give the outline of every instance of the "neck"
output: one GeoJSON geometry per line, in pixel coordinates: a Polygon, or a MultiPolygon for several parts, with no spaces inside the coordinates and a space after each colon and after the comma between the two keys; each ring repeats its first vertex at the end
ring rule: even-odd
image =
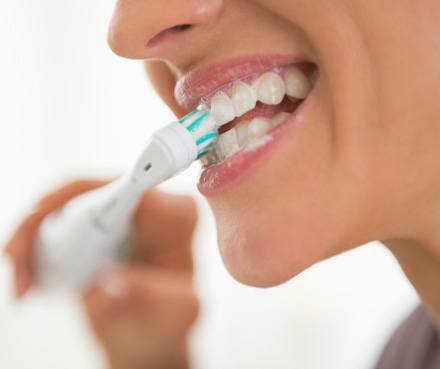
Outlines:
{"type": "Polygon", "coordinates": [[[403,239],[391,239],[382,242],[387,246],[397,259],[406,275],[417,291],[424,303],[434,316],[440,329],[440,250],[434,247],[430,247],[425,244],[423,245],[415,241],[403,239]]]}

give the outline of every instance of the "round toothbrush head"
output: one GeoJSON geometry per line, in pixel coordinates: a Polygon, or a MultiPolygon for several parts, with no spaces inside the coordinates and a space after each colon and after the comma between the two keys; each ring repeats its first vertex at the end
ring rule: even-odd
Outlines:
{"type": "Polygon", "coordinates": [[[178,122],[189,131],[193,138],[197,146],[198,158],[200,158],[206,154],[207,154],[212,144],[217,138],[219,135],[216,122],[208,110],[197,109],[182,117],[178,122]]]}

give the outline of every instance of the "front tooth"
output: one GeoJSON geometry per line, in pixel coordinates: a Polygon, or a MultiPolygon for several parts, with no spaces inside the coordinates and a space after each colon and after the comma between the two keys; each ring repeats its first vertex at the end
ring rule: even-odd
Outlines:
{"type": "Polygon", "coordinates": [[[248,139],[251,140],[251,139],[258,138],[262,136],[272,128],[271,120],[266,118],[260,117],[256,117],[258,118],[255,118],[249,123],[248,128],[248,139]]]}
{"type": "Polygon", "coordinates": [[[276,116],[272,118],[272,125],[275,126],[279,125],[280,124],[286,120],[290,115],[290,114],[285,112],[281,112],[276,115],[276,116]]]}
{"type": "Polygon", "coordinates": [[[249,121],[240,121],[235,128],[238,144],[240,147],[244,147],[248,142],[248,129],[249,121]]]}
{"type": "Polygon", "coordinates": [[[241,81],[238,81],[234,83],[232,95],[232,101],[235,111],[235,116],[240,116],[247,112],[251,110],[256,107],[257,98],[254,90],[247,84],[241,81]]]}
{"type": "Polygon", "coordinates": [[[305,74],[298,68],[294,67],[289,67],[285,72],[284,77],[284,81],[286,88],[286,93],[288,96],[300,99],[304,99],[307,96],[311,89],[311,84],[309,80],[305,74]]]}
{"type": "Polygon", "coordinates": [[[214,95],[211,101],[211,113],[216,121],[218,126],[220,126],[234,119],[235,117],[235,113],[233,105],[231,99],[223,92],[219,92],[214,95]]]}
{"type": "Polygon", "coordinates": [[[280,76],[273,72],[267,72],[261,75],[256,84],[256,93],[258,100],[265,104],[274,105],[280,104],[283,99],[286,92],[285,84],[280,76]]]}
{"type": "Polygon", "coordinates": [[[220,135],[217,144],[221,152],[223,157],[227,157],[232,155],[238,151],[239,147],[236,132],[234,127],[226,132],[220,135]]]}

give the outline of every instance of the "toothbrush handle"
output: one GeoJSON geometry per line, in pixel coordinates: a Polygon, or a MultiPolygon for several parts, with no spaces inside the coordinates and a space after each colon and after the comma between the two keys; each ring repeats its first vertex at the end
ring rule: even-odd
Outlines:
{"type": "Polygon", "coordinates": [[[138,158],[129,174],[114,182],[101,188],[86,193],[70,201],[59,212],[49,215],[42,223],[37,234],[36,261],[37,284],[42,288],[70,287],[81,291],[109,264],[113,263],[120,252],[121,246],[130,236],[131,218],[141,194],[146,190],[164,181],[190,165],[197,155],[197,148],[189,132],[177,123],[171,123],[154,134],[138,158]]]}
{"type": "Polygon", "coordinates": [[[131,218],[137,202],[137,197],[134,193],[130,196],[122,196],[118,187],[118,181],[86,193],[72,200],[57,212],[48,215],[41,224],[36,238],[36,264],[37,286],[43,290],[53,290],[67,287],[76,290],[82,290],[105,268],[119,259],[131,235],[131,218]],[[107,221],[111,217],[111,222],[107,221]]]}

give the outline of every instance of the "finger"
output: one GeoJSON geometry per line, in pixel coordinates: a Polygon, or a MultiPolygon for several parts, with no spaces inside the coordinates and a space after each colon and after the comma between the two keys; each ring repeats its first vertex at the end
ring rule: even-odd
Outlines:
{"type": "Polygon", "coordinates": [[[77,196],[83,193],[100,187],[110,182],[110,180],[104,180],[82,179],[67,184],[55,191],[47,195],[40,200],[38,202],[35,207],[36,211],[40,211],[46,213],[46,214],[55,210],[59,207],[63,205],[72,198],[77,196]]]}
{"type": "Polygon", "coordinates": [[[182,269],[191,270],[192,266],[192,252],[191,252],[193,233],[197,222],[197,211],[195,202],[192,198],[187,196],[173,195],[156,191],[151,191],[143,195],[134,218],[134,222],[136,235],[135,249],[134,254],[138,259],[147,261],[154,265],[176,270],[182,269]]]}
{"type": "Polygon", "coordinates": [[[14,267],[15,283],[15,294],[17,298],[21,297],[29,288],[32,284],[33,280],[32,276],[31,249],[32,245],[34,242],[33,237],[37,228],[44,216],[45,215],[39,212],[34,212],[27,217],[20,225],[5,248],[5,252],[10,258],[14,267]]]}
{"type": "Polygon", "coordinates": [[[187,331],[198,315],[198,302],[195,295],[190,274],[186,273],[179,274],[166,272],[158,268],[141,268],[133,266],[121,269],[106,277],[88,291],[84,298],[86,309],[93,328],[98,337],[104,341],[106,347],[129,353],[144,352],[149,349],[156,353],[165,347],[169,348],[172,342],[183,341],[187,331]]]}
{"type": "Polygon", "coordinates": [[[17,297],[23,296],[33,283],[33,274],[32,261],[34,241],[37,229],[46,215],[60,207],[70,199],[84,192],[96,188],[108,182],[105,181],[87,180],[73,182],[61,188],[57,191],[44,197],[36,206],[34,211],[25,218],[18,227],[6,245],[4,251],[11,259],[14,266],[15,274],[15,293],[17,297]]]}

